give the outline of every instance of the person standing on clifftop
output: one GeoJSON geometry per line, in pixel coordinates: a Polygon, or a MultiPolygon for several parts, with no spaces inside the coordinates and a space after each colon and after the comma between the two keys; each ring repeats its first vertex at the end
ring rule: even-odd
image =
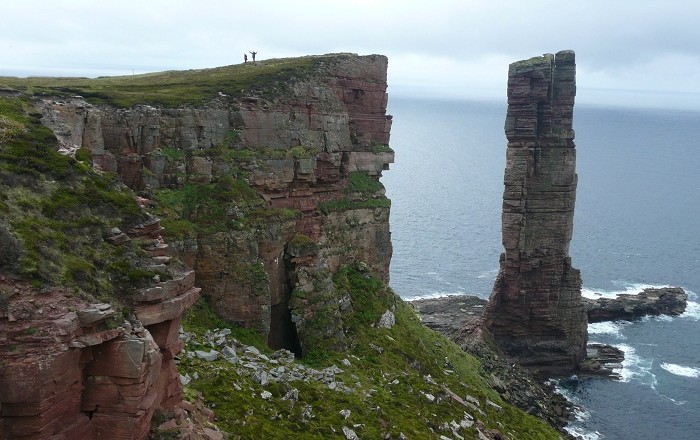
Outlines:
{"type": "Polygon", "coordinates": [[[244,53],[244,63],[247,63],[247,60],[248,58],[246,53],[244,53]]]}
{"type": "Polygon", "coordinates": [[[250,52],[252,56],[252,61],[255,62],[255,59],[257,52],[253,51],[250,52]]]}

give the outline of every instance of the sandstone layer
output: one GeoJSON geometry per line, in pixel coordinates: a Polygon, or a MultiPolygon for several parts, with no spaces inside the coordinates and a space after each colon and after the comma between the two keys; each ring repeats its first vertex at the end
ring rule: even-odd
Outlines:
{"type": "Polygon", "coordinates": [[[174,358],[184,346],[178,337],[183,312],[199,298],[200,289],[194,286],[195,279],[192,271],[168,266],[170,262],[160,257],[159,250],[168,247],[159,238],[161,227],[156,219],[125,233],[116,230],[110,240],[118,246],[129,240],[142,241],[153,260],[153,266],[171,273],[172,279],[134,292],[134,315],[130,322],[119,316],[113,305],[106,303],[88,303],[68,290],[60,288],[37,288],[12,276],[0,276],[0,357],[2,361],[0,370],[1,438],[66,440],[100,438],[138,440],[147,438],[155,410],[175,410],[182,401],[182,388],[174,358]]]}
{"type": "Polygon", "coordinates": [[[563,51],[554,55],[550,54],[510,64],[508,82],[508,107],[505,130],[508,141],[504,182],[502,233],[504,249],[500,259],[500,270],[484,315],[484,322],[503,351],[523,365],[545,372],[565,372],[573,370],[586,355],[586,316],[580,292],[581,282],[579,271],[572,266],[568,247],[572,236],[576,185],[574,132],[572,127],[575,86],[575,57],[573,51],[563,51]]]}

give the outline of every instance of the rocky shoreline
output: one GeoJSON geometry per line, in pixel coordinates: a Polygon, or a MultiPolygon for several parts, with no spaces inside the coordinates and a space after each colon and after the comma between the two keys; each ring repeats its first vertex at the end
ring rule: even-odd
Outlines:
{"type": "MultiPolygon", "coordinates": [[[[488,301],[472,295],[452,295],[438,298],[413,300],[409,302],[420,316],[423,324],[451,339],[457,341],[464,350],[480,358],[485,375],[504,400],[544,420],[560,429],[566,425],[573,413],[573,405],[554,391],[554,387],[545,383],[531,371],[514,364],[498,353],[489,337],[480,329],[479,320],[488,301]]],[[[648,315],[680,315],[685,309],[687,296],[681,288],[669,287],[657,289],[646,289],[638,295],[621,295],[616,298],[584,299],[590,322],[638,318],[648,315]]],[[[618,348],[602,344],[588,344],[586,357],[579,367],[577,375],[592,375],[618,379],[624,353],[618,348]]]]}
{"type": "Polygon", "coordinates": [[[456,341],[467,352],[479,358],[484,372],[484,376],[505,401],[543,420],[560,430],[567,424],[573,414],[574,406],[562,396],[555,392],[554,386],[544,383],[531,372],[499,354],[488,334],[482,331],[478,323],[487,301],[479,297],[467,295],[452,295],[438,298],[414,300],[409,302],[417,312],[423,324],[447,337],[456,341]]]}

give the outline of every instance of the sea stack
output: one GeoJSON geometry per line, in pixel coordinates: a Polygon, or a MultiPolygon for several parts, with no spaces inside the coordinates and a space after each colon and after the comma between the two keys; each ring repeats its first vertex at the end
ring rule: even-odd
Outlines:
{"type": "Polygon", "coordinates": [[[572,267],[568,246],[572,237],[577,175],[575,169],[575,146],[572,126],[575,91],[575,55],[573,51],[561,51],[555,55],[549,54],[510,64],[508,76],[508,106],[505,129],[508,142],[504,182],[502,225],[502,241],[505,249],[500,258],[500,270],[484,314],[484,323],[501,349],[521,365],[534,368],[545,374],[565,373],[574,370],[586,354],[587,332],[587,317],[581,295],[580,271],[572,267]]]}

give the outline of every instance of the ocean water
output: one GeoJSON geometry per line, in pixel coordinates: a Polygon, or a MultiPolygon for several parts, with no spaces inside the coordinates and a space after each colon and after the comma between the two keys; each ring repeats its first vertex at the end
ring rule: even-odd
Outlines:
{"type": "MultiPolygon", "coordinates": [[[[587,439],[700,439],[700,237],[700,112],[646,109],[599,108],[576,105],[574,113],[579,181],[571,253],[573,265],[581,270],[585,296],[637,293],[647,286],[683,286],[691,297],[687,313],[679,317],[646,318],[636,322],[590,324],[589,340],[615,345],[627,352],[620,379],[573,379],[562,382],[559,389],[581,408],[568,430],[587,439]]],[[[506,108],[505,103],[454,101],[437,101],[391,98],[388,112],[394,116],[391,144],[396,152],[396,161],[382,179],[392,203],[391,224],[394,252],[391,269],[391,287],[405,299],[466,293],[488,298],[497,272],[501,245],[500,221],[506,142],[503,130],[506,108]]]]}

